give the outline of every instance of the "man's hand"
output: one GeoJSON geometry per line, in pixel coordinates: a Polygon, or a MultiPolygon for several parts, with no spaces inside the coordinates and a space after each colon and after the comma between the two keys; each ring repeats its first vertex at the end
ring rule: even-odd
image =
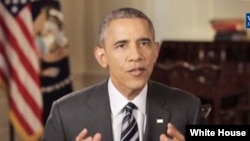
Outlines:
{"type": "Polygon", "coordinates": [[[167,128],[168,126],[166,133],[167,134],[161,134],[160,137],[160,141],[185,141],[184,135],[179,132],[171,123],[168,123],[167,128]]]}
{"type": "Polygon", "coordinates": [[[87,129],[83,129],[78,135],[75,140],[76,141],[101,141],[101,134],[99,133],[97,133],[93,136],[95,137],[88,136],[90,137],[87,137],[87,133],[88,133],[87,129]]]}

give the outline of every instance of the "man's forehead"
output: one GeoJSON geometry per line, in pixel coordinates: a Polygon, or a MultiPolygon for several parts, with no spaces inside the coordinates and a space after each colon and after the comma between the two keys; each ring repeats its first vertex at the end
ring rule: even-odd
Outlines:
{"type": "Polygon", "coordinates": [[[131,28],[140,28],[144,27],[147,30],[146,28],[148,28],[149,31],[150,29],[148,22],[144,19],[140,18],[118,18],[120,19],[115,19],[110,22],[107,26],[106,28],[107,32],[109,30],[117,30],[119,28],[124,28],[122,29],[131,28]]]}

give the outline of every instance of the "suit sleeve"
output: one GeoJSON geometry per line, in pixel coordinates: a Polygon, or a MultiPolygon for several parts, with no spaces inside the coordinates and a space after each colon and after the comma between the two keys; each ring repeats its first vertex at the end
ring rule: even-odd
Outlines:
{"type": "Polygon", "coordinates": [[[42,141],[65,141],[65,137],[63,125],[61,118],[60,113],[57,102],[55,101],[52,106],[51,112],[48,118],[45,126],[45,130],[44,135],[41,140],[42,141]]]}

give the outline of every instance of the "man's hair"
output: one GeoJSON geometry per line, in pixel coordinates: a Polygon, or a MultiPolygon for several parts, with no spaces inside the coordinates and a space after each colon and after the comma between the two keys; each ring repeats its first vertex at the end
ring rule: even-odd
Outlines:
{"type": "Polygon", "coordinates": [[[155,37],[155,33],[153,25],[151,20],[142,12],[136,9],[132,8],[122,8],[112,11],[109,15],[108,14],[101,24],[99,31],[99,42],[100,46],[104,47],[104,35],[107,28],[112,21],[117,19],[126,18],[138,18],[145,19],[148,23],[150,29],[154,39],[155,37]]]}

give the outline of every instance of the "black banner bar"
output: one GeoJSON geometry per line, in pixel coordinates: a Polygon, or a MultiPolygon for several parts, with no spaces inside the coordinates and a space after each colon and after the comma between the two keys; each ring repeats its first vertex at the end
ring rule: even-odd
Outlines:
{"type": "Polygon", "coordinates": [[[243,141],[249,141],[250,139],[250,125],[186,125],[186,141],[200,141],[208,139],[231,139],[243,141]]]}

